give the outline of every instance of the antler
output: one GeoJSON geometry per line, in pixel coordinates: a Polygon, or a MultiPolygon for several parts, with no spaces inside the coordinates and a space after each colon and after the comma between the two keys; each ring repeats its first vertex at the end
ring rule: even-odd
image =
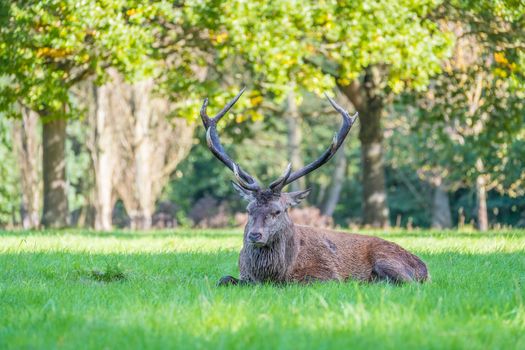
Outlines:
{"type": "Polygon", "coordinates": [[[220,141],[216,127],[221,118],[225,115],[238,100],[245,90],[245,87],[213,118],[209,118],[207,114],[208,98],[204,100],[200,113],[202,121],[206,130],[206,135],[207,145],[210,150],[215,156],[217,158],[231,170],[233,171],[237,180],[242,187],[248,190],[255,191],[260,189],[260,186],[254,178],[242,169],[227,155],[220,141]]]}
{"type": "Polygon", "coordinates": [[[325,95],[336,111],[337,111],[343,116],[343,121],[339,131],[334,136],[331,144],[328,148],[318,159],[299,170],[291,173],[291,166],[290,163],[282,176],[271,184],[270,187],[274,192],[279,192],[287,185],[320,167],[330,160],[337,151],[344,141],[354,123],[358,116],[357,112],[352,116],[326,94],[325,95]]]}
{"type": "Polygon", "coordinates": [[[292,165],[293,164],[289,163],[283,175],[269,185],[269,187],[272,191],[276,192],[280,192],[285,185],[289,177],[290,177],[292,165]]]}

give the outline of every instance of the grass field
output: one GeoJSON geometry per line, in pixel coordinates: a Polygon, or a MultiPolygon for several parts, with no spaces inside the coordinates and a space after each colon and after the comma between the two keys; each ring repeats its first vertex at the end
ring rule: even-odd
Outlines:
{"type": "Polygon", "coordinates": [[[199,231],[177,230],[147,233],[121,232],[99,233],[79,231],[0,232],[0,349],[13,348],[119,349],[140,348],[236,348],[289,349],[308,348],[323,349],[378,348],[405,349],[409,348],[442,349],[472,348],[485,349],[525,349],[525,231],[481,233],[395,232],[380,235],[416,252],[427,262],[432,278],[431,284],[395,286],[386,284],[332,283],[278,287],[269,285],[217,288],[214,283],[224,274],[238,275],[237,260],[241,242],[240,231],[199,231]]]}

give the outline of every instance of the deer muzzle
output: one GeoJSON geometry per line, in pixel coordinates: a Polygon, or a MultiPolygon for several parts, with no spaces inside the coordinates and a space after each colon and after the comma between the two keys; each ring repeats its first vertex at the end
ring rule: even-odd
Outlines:
{"type": "Polygon", "coordinates": [[[248,238],[253,245],[256,246],[261,246],[265,245],[266,242],[264,242],[262,233],[257,231],[252,231],[248,234],[248,238]]]}

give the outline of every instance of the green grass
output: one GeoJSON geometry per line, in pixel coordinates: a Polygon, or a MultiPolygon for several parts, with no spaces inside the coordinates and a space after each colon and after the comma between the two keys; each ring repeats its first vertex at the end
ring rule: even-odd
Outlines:
{"type": "Polygon", "coordinates": [[[240,231],[198,231],[178,230],[147,233],[120,232],[100,233],[80,231],[20,232],[0,232],[0,349],[13,348],[119,349],[138,348],[265,348],[308,348],[323,349],[380,348],[403,349],[411,348],[440,349],[474,348],[485,349],[525,349],[525,231],[494,232],[486,234],[473,233],[400,231],[379,235],[396,242],[420,255],[428,264],[432,279],[431,283],[399,286],[384,284],[365,285],[354,282],[316,284],[307,286],[291,285],[282,287],[266,285],[220,288],[215,287],[216,281],[224,274],[238,275],[237,262],[241,241],[240,231]]]}

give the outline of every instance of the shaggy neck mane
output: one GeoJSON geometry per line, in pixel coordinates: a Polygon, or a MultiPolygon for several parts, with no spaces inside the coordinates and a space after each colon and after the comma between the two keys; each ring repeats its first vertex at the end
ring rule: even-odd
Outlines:
{"type": "Polygon", "coordinates": [[[273,241],[266,246],[258,248],[251,245],[247,246],[248,258],[251,262],[252,269],[251,273],[260,281],[285,281],[289,268],[292,264],[297,254],[297,248],[294,233],[294,225],[288,216],[288,220],[281,230],[275,234],[273,241]]]}

